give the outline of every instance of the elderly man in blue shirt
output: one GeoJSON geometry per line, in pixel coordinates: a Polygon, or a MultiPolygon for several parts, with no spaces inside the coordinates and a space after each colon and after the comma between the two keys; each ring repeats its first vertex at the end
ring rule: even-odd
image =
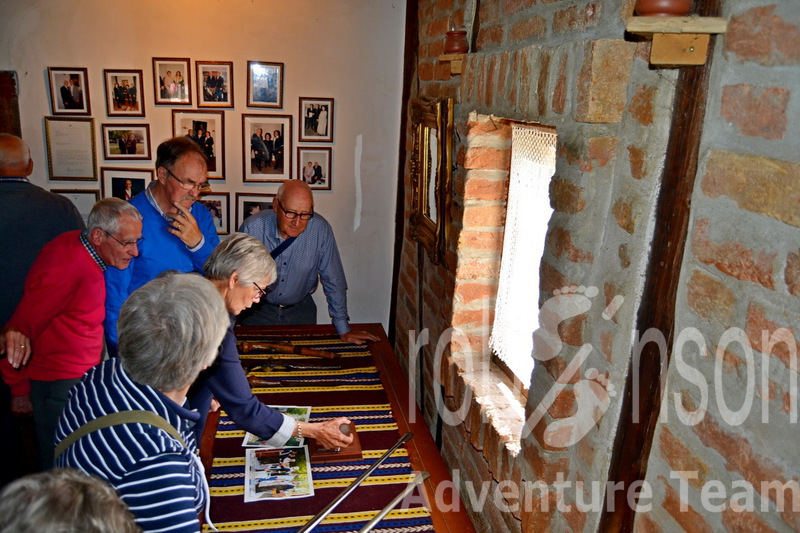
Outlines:
{"type": "Polygon", "coordinates": [[[266,296],[242,318],[242,325],[279,325],[316,324],[317,311],[312,295],[321,280],[333,326],[343,340],[357,344],[379,340],[369,332],[350,330],[346,296],[347,283],[332,228],[324,218],[313,210],[313,197],[310,189],[304,181],[290,180],[281,185],[273,201],[273,209],[249,216],[238,230],[256,237],[263,242],[275,260],[278,273],[277,281],[266,289],[266,296]]]}

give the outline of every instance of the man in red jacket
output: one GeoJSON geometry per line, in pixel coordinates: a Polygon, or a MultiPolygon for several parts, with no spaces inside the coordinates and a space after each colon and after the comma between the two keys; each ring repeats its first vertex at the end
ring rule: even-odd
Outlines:
{"type": "Polygon", "coordinates": [[[142,234],[141,215],[133,205],[116,198],[109,198],[97,202],[89,215],[87,231],[74,230],[63,233],[45,245],[27,275],[22,299],[6,325],[0,344],[5,346],[7,358],[0,361],[3,380],[11,387],[13,411],[23,412],[32,406],[37,436],[44,470],[52,466],[56,424],[67,400],[68,391],[91,368],[100,362],[103,349],[103,322],[105,315],[105,293],[104,272],[109,265],[124,270],[138,253],[138,242],[142,234]]]}

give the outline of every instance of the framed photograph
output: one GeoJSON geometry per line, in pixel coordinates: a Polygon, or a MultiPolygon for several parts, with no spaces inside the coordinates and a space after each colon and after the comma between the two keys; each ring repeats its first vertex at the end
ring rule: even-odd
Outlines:
{"type": "Polygon", "coordinates": [[[83,219],[84,224],[88,224],[88,216],[95,203],[100,200],[100,191],[97,189],[51,189],[51,192],[61,195],[71,200],[78,210],[83,219]]]}
{"type": "Polygon", "coordinates": [[[75,67],[71,68],[57,67],[48,67],[48,75],[50,90],[52,111],[52,115],[91,115],[87,69],[75,67]]]}
{"type": "Polygon", "coordinates": [[[292,152],[291,140],[292,136],[292,115],[251,115],[246,114],[242,116],[243,126],[243,182],[282,182],[292,178],[291,156],[292,152]]]}
{"type": "Polygon", "coordinates": [[[300,104],[299,117],[303,121],[303,125],[300,129],[299,138],[299,142],[333,142],[333,124],[334,98],[307,98],[301,97],[299,100],[300,104]]]}
{"type": "Polygon", "coordinates": [[[154,170],[150,169],[133,169],[106,167],[101,167],[101,193],[103,198],[112,197],[128,200],[145,190],[150,183],[154,180],[155,176],[154,170]]]}
{"type": "Polygon", "coordinates": [[[226,192],[224,193],[207,193],[200,196],[198,201],[207,207],[212,215],[218,235],[226,235],[230,233],[230,194],[226,192]]]}
{"type": "Polygon", "coordinates": [[[192,105],[190,58],[157,58],[153,57],[153,68],[155,99],[155,104],[168,105],[192,105]]]}
{"type": "Polygon", "coordinates": [[[109,117],[116,116],[132,116],[145,117],[145,112],[143,86],[143,76],[141,70],[112,70],[104,69],[105,87],[105,98],[107,106],[107,113],[109,117]]]}
{"type": "Polygon", "coordinates": [[[238,231],[245,219],[251,215],[267,210],[272,210],[273,199],[276,194],[240,193],[236,193],[236,230],[238,231]]]}
{"type": "Polygon", "coordinates": [[[45,117],[45,129],[49,176],[51,180],[80,181],[97,181],[96,147],[93,118],[45,117]]]}
{"type": "Polygon", "coordinates": [[[104,158],[108,160],[147,160],[151,159],[150,143],[149,124],[102,124],[104,151],[104,158]]]}
{"type": "Polygon", "coordinates": [[[247,100],[247,106],[252,107],[283,108],[283,97],[284,63],[277,63],[254,61],[248,61],[247,100]]]}
{"type": "Polygon", "coordinates": [[[208,180],[225,180],[225,166],[224,159],[225,151],[224,118],[223,111],[200,110],[188,111],[172,110],[173,122],[173,136],[186,136],[198,143],[204,150],[208,159],[208,180]]]}
{"type": "Polygon", "coordinates": [[[197,77],[196,75],[198,92],[197,90],[198,107],[232,108],[234,106],[233,99],[234,95],[233,88],[233,62],[222,62],[196,61],[197,77]]]}
{"type": "Polygon", "coordinates": [[[298,167],[298,174],[297,178],[308,183],[311,189],[327,190],[331,190],[331,173],[332,167],[331,162],[332,148],[328,147],[313,148],[301,147],[297,147],[298,167]]]}

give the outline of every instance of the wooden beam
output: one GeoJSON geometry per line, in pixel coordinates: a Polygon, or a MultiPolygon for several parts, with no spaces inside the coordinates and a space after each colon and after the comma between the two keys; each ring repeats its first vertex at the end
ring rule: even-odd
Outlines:
{"type": "Polygon", "coordinates": [[[723,18],[713,17],[656,17],[631,17],[627,19],[626,26],[626,30],[630,33],[645,35],[657,33],[671,33],[678,34],[682,33],[699,34],[719,34],[727,32],[727,20],[723,18]]]}

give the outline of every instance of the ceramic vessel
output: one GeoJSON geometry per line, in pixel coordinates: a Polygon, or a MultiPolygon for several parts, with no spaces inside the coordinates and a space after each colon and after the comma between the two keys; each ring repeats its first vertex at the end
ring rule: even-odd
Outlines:
{"type": "Polygon", "coordinates": [[[691,0],[638,0],[635,6],[634,11],[637,16],[685,16],[689,14],[691,10],[692,4],[691,0]]]}
{"type": "Polygon", "coordinates": [[[452,30],[446,32],[446,37],[444,49],[444,53],[451,54],[466,53],[469,49],[466,37],[466,30],[452,30]]]}

